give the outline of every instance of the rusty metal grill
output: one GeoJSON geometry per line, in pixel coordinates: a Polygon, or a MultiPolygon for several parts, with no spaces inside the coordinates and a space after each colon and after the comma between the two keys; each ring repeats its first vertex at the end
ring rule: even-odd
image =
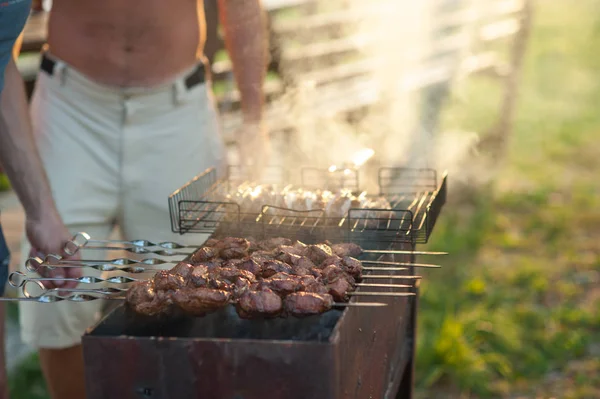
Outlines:
{"type": "MultiPolygon", "coordinates": [[[[427,242],[446,198],[447,186],[445,173],[439,186],[436,171],[428,169],[381,168],[378,173],[379,195],[384,197],[391,205],[390,209],[374,208],[353,208],[340,217],[327,216],[323,209],[305,210],[293,210],[267,203],[254,209],[244,209],[237,203],[224,200],[233,187],[241,181],[240,176],[229,175],[226,179],[217,179],[213,170],[206,171],[172,194],[169,199],[171,215],[172,230],[181,234],[197,232],[212,234],[218,229],[222,232],[241,230],[258,237],[282,235],[334,241],[371,242],[399,242],[422,243],[427,242]]],[[[337,177],[325,170],[307,168],[301,170],[301,187],[310,189],[324,184],[328,187],[360,191],[358,171],[354,170],[349,176],[337,177]]]]}

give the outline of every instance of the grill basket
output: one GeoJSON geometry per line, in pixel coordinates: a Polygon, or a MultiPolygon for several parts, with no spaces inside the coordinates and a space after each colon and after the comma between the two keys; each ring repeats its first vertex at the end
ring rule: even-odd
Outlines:
{"type": "MultiPolygon", "coordinates": [[[[352,208],[339,217],[330,216],[322,209],[294,210],[269,203],[261,204],[250,209],[244,208],[237,203],[227,200],[226,195],[246,180],[236,167],[230,167],[225,178],[218,178],[215,169],[210,169],[197,176],[170,195],[169,202],[172,230],[180,234],[197,233],[228,235],[243,234],[257,238],[280,236],[292,237],[308,242],[327,240],[334,242],[427,243],[438,216],[446,200],[447,186],[447,173],[443,174],[439,185],[436,171],[431,169],[416,169],[388,167],[379,169],[377,179],[379,193],[366,196],[373,199],[383,197],[390,203],[390,208],[352,208]]],[[[358,170],[346,170],[339,173],[313,168],[304,168],[300,170],[300,183],[296,186],[306,190],[326,189],[331,190],[347,189],[358,194],[361,190],[358,170]]],[[[274,184],[282,187],[289,181],[289,174],[275,167],[265,180],[267,184],[274,184]]]]}

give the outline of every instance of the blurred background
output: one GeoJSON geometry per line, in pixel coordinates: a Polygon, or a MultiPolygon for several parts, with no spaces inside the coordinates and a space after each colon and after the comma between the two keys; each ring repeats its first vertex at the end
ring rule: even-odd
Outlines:
{"type": "MultiPolygon", "coordinates": [[[[600,0],[431,0],[416,2],[393,0],[262,0],[269,17],[271,60],[265,88],[268,100],[268,124],[284,163],[334,164],[367,147],[374,151],[372,163],[449,170],[449,200],[425,249],[450,252],[442,269],[423,273],[418,320],[416,387],[419,398],[600,398],[600,110],[600,13],[600,0]]],[[[216,1],[205,0],[208,29],[207,57],[211,60],[215,93],[232,156],[235,161],[234,139],[228,135],[239,123],[239,100],[219,29],[216,1]]],[[[12,399],[47,398],[36,356],[18,342],[18,312],[14,305],[9,312],[7,345],[12,399]]],[[[45,33],[45,19],[52,2],[38,3],[25,32],[18,64],[31,92],[34,85],[45,33]]],[[[16,262],[23,215],[4,177],[0,177],[3,222],[16,262]]]]}

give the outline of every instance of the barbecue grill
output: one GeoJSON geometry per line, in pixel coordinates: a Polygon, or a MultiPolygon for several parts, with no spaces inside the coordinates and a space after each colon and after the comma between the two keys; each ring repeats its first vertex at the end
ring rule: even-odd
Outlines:
{"type": "MultiPolygon", "coordinates": [[[[182,316],[168,320],[139,316],[120,304],[83,337],[88,398],[205,398],[234,399],[275,398],[411,398],[412,394],[419,279],[414,279],[416,243],[427,242],[445,200],[446,190],[446,174],[438,186],[435,171],[388,168],[379,170],[379,194],[385,196],[393,206],[393,216],[385,209],[386,217],[365,219],[353,216],[357,209],[335,220],[329,219],[317,210],[300,212],[264,204],[258,212],[249,212],[235,204],[220,200],[220,196],[237,183],[231,172],[226,179],[217,179],[214,169],[203,173],[174,193],[169,199],[172,215],[172,229],[180,233],[208,233],[216,237],[231,235],[261,238],[283,236],[304,241],[308,244],[328,240],[332,242],[354,242],[371,251],[399,250],[408,252],[401,254],[365,253],[360,260],[382,265],[405,263],[411,264],[406,271],[389,270],[383,278],[367,282],[396,285],[402,278],[414,283],[413,296],[400,297],[384,296],[394,290],[388,287],[370,287],[368,291],[382,293],[377,302],[386,303],[386,307],[351,307],[302,318],[243,320],[230,307],[200,318],[182,316]]],[[[334,176],[318,170],[304,170],[300,180],[304,187],[334,187],[345,184],[334,176]],[[311,182],[303,181],[314,175],[311,182]]],[[[355,185],[351,189],[360,190],[358,175],[352,180],[346,172],[342,177],[355,185]]],[[[363,303],[373,297],[353,297],[349,303],[363,303]]]]}

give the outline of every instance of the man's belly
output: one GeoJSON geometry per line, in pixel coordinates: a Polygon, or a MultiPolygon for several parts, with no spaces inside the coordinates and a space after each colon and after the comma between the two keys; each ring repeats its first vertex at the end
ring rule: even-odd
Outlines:
{"type": "MultiPolygon", "coordinates": [[[[164,11],[162,16],[156,6],[150,9],[139,6],[137,11],[129,17],[127,12],[132,7],[116,6],[127,9],[120,12],[113,9],[107,10],[101,7],[97,10],[91,10],[87,13],[81,13],[81,3],[77,6],[73,6],[73,2],[63,0],[64,4],[57,2],[50,14],[48,34],[48,45],[50,53],[76,69],[93,80],[106,85],[124,87],[149,87],[162,84],[190,67],[198,60],[204,41],[203,29],[199,28],[204,24],[203,13],[189,8],[176,7],[167,7],[167,2],[162,2],[164,11]]],[[[104,0],[110,4],[112,0],[104,0]]]]}

